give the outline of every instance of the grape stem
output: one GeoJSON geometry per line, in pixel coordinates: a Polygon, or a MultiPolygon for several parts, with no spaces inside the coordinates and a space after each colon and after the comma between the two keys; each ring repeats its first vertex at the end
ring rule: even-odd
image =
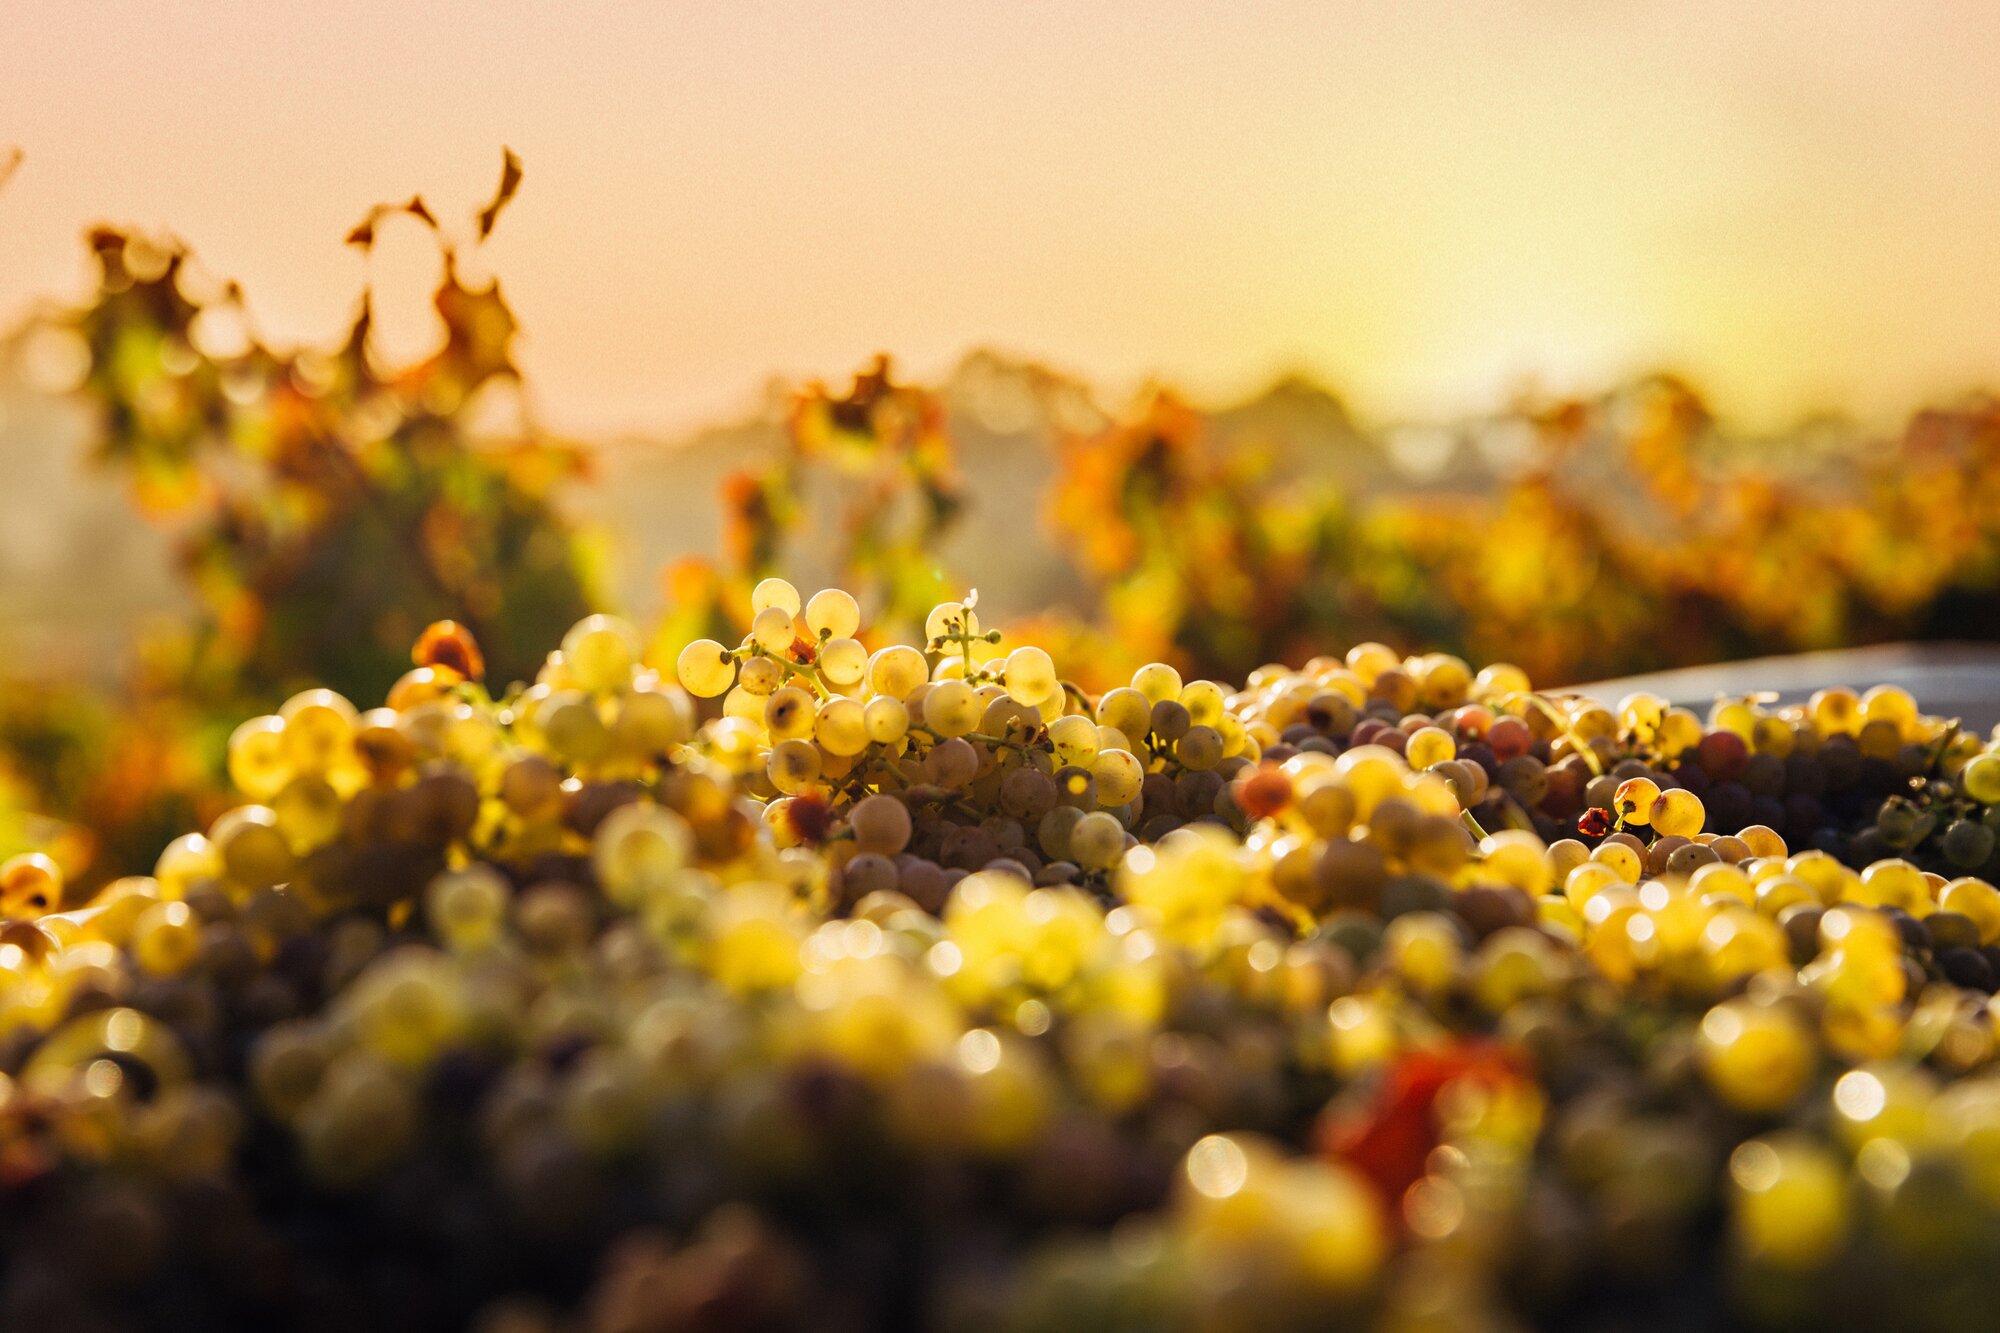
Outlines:
{"type": "Polygon", "coordinates": [[[1604,770],[1602,762],[1592,746],[1582,741],[1566,716],[1538,694],[1530,692],[1519,696],[1540,709],[1570,743],[1575,751],[1581,755],[1595,776],[1603,776],[1604,770]]]}

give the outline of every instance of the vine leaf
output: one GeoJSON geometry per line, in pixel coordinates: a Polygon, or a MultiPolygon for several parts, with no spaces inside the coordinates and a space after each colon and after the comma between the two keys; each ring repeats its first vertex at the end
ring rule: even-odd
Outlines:
{"type": "Polygon", "coordinates": [[[345,238],[346,243],[366,249],[371,248],[376,238],[376,228],[384,217],[399,214],[406,214],[418,219],[434,230],[438,230],[438,222],[420,195],[414,195],[402,204],[379,204],[372,208],[362,221],[345,238]]]}
{"type": "Polygon", "coordinates": [[[501,213],[517,192],[523,177],[521,158],[510,148],[503,146],[503,167],[500,181],[494,198],[478,215],[478,237],[482,242],[488,237],[496,224],[501,213]]]}

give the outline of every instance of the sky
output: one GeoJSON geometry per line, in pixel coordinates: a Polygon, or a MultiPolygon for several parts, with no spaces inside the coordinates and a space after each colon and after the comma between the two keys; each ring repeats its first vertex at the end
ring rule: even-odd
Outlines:
{"type": "MultiPolygon", "coordinates": [[[[1487,405],[1521,383],[1583,389],[1656,366],[1691,374],[1728,418],[1767,427],[1824,407],[1880,420],[2000,376],[2000,7],[1982,0],[1844,4],[1829,0],[1652,0],[978,3],[513,3],[0,0],[0,142],[26,154],[0,198],[0,324],[86,283],[81,230],[100,218],[172,230],[246,288],[259,325],[280,340],[322,340],[339,330],[369,270],[341,238],[371,202],[422,192],[448,218],[466,218],[490,193],[503,143],[525,159],[526,185],[483,256],[518,308],[531,387],[550,422],[582,434],[679,429],[740,410],[775,374],[841,377],[879,349],[924,375],[983,345],[1045,360],[1121,392],[1154,375],[1215,398],[1249,391],[1280,372],[1309,371],[1373,419],[1443,415],[1487,405]]],[[[372,274],[389,295],[419,292],[432,256],[412,226],[388,235],[372,274]]],[[[390,328],[416,344],[424,329],[413,302],[390,328]]]]}

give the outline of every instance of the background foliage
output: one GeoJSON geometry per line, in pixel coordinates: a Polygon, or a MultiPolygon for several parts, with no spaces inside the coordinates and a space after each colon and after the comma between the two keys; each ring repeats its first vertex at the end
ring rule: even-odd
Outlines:
{"type": "MultiPolygon", "coordinates": [[[[690,638],[741,634],[756,579],[795,572],[808,545],[886,634],[908,631],[929,605],[981,577],[940,554],[969,506],[1017,505],[1020,540],[1050,543],[1081,596],[1047,597],[1020,631],[1050,645],[1078,683],[1097,688],[1155,657],[1223,681],[1368,639],[1520,664],[1543,683],[1902,637],[2000,638],[2000,402],[1988,396],[1920,413],[1872,452],[1801,468],[1805,439],[1750,445],[1725,436],[1694,386],[1659,375],[1594,398],[1518,401],[1483,424],[1523,443],[1503,479],[1473,494],[1301,483],[1271,452],[1218,440],[1214,417],[1166,387],[1151,387],[1101,429],[1072,429],[1053,442],[1053,478],[1039,497],[969,494],[951,413],[940,393],[898,380],[883,357],[842,390],[811,384],[794,396],[777,456],[724,481],[720,549],[672,564],[652,653],[663,664],[690,638]]],[[[600,602],[591,541],[559,501],[561,488],[591,484],[588,455],[536,426],[512,355],[516,323],[497,281],[468,282],[461,243],[415,198],[372,211],[348,240],[368,248],[385,217],[410,216],[434,233],[443,255],[437,350],[411,365],[384,367],[372,350],[370,294],[341,338],[321,347],[280,349],[259,338],[235,286],[205,281],[183,245],[108,227],[87,238],[100,275],[94,298],[53,320],[88,352],[79,394],[93,421],[92,459],[127,481],[135,519],[169,526],[193,613],[116,664],[114,691],[21,669],[0,693],[0,846],[55,845],[88,878],[147,862],[169,834],[210,812],[226,726],[313,682],[365,701],[381,697],[422,625],[447,616],[471,626],[501,682],[525,675],[567,626],[600,602]]],[[[492,203],[474,219],[469,245],[485,240],[521,179],[511,153],[492,203]]]]}

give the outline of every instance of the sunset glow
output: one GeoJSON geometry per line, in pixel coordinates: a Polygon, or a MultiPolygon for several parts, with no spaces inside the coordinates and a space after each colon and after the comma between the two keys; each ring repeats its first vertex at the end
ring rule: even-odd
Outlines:
{"type": "MultiPolygon", "coordinates": [[[[1687,371],[1739,421],[1776,424],[1822,406],[1889,418],[1925,399],[2000,379],[2000,97],[2000,13],[1974,2],[1855,7],[1787,3],[1251,4],[1162,16],[1159,5],[425,5],[71,4],[15,0],[0,32],[0,140],[27,155],[0,199],[0,314],[9,323],[38,296],[84,291],[81,228],[101,218],[173,229],[246,287],[264,326],[285,337],[325,336],[348,310],[364,271],[340,237],[371,201],[422,192],[446,215],[462,216],[488,192],[502,142],[524,156],[528,183],[489,251],[527,330],[522,357],[553,421],[583,432],[683,427],[747,403],[770,374],[840,375],[880,348],[929,373],[979,344],[1043,358],[1120,390],[1155,372],[1215,395],[1244,391],[1282,370],[1310,370],[1380,417],[1484,406],[1522,380],[1588,387],[1659,364],[1687,371]]],[[[414,234],[387,242],[375,262],[388,289],[419,292],[427,252],[414,234]]]]}

